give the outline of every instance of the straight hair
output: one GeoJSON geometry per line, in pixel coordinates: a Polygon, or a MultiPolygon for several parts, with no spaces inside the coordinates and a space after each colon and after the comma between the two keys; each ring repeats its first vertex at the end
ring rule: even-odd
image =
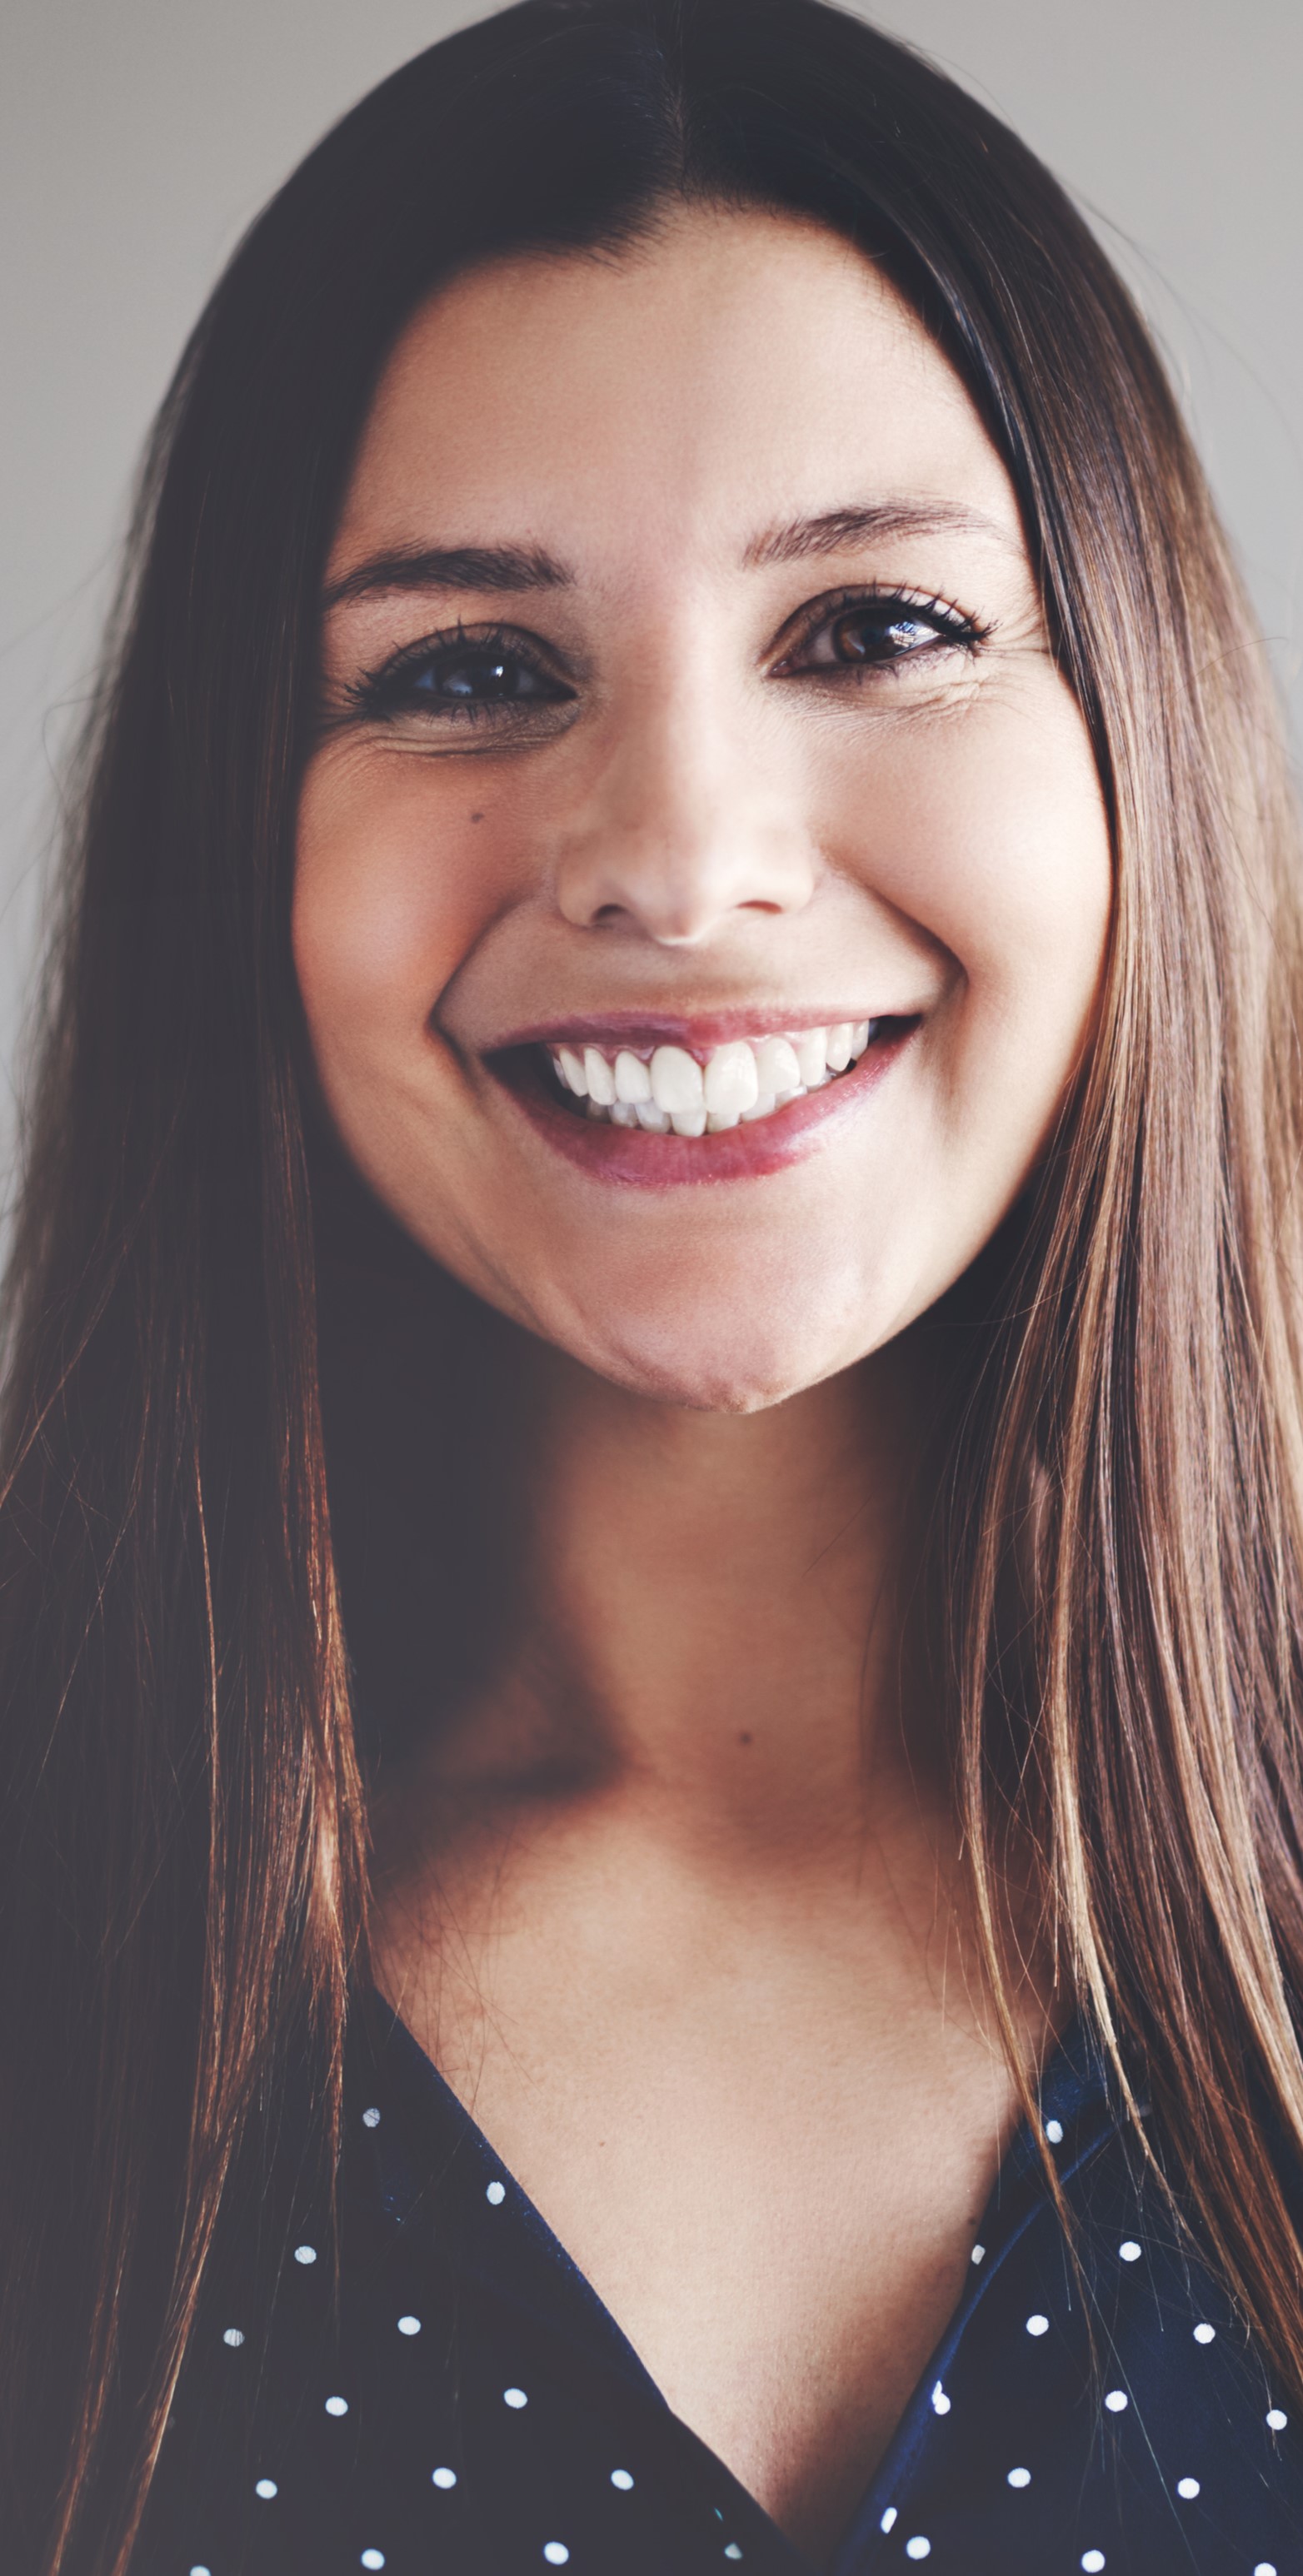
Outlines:
{"type": "Polygon", "coordinates": [[[326,2176],[334,2167],[346,2009],[365,1978],[366,1821],[332,1551],[316,1354],[317,1289],[306,1053],[288,934],[297,791],[313,722],[321,580],[349,468],[382,364],[420,301],[468,265],[517,252],[618,253],[684,200],[794,212],[829,226],[881,266],[954,362],[1014,480],[1058,658],[1087,722],[1111,819],[1117,883],[1104,997],[1080,1093],[963,1344],[935,1524],[949,1618],[944,1666],[968,1869],[1007,2040],[1018,1957],[1005,1891],[1014,1850],[1037,1850],[1053,1952],[1131,2102],[1148,2087],[1164,2172],[1277,2370],[1303,2399],[1303,2304],[1290,2190],[1303,2124],[1296,1998],[1303,1989],[1303,1353],[1299,1350],[1301,879],[1279,726],[1251,620],[1161,364],[1124,288],[1065,193],[1009,130],[912,51],[821,0],[526,0],[418,56],[348,114],[290,178],[237,251],[185,350],[145,465],[123,592],[80,765],[10,1284],[0,1540],[0,2334],[11,2377],[0,2417],[5,2519],[22,2576],[120,2576],[128,2566],[201,2289],[219,2237],[304,2117],[326,2176]]]}

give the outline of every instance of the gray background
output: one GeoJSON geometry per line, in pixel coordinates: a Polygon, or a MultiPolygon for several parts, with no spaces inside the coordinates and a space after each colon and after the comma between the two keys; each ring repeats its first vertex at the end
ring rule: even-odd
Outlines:
{"type": "MultiPolygon", "coordinates": [[[[186,332],[224,259],[267,195],[329,122],[393,66],[484,8],[474,0],[136,0],[4,0],[0,94],[0,716],[0,1203],[8,1197],[18,1031],[37,948],[62,749],[91,665],[135,459],[186,332]]],[[[1303,659],[1299,647],[1303,543],[1303,0],[884,0],[864,13],[927,50],[1013,123],[1076,193],[1141,296],[1170,356],[1303,740],[1303,659]]]]}

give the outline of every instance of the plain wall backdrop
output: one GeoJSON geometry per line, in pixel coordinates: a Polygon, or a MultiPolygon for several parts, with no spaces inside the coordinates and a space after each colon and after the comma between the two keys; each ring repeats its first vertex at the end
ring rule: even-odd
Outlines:
{"type": "MultiPolygon", "coordinates": [[[[472,0],[140,0],[4,0],[0,130],[0,916],[0,1201],[9,1199],[19,1029],[37,957],[48,851],[57,825],[58,762],[91,668],[138,451],[191,323],[231,248],[271,191],[330,122],[401,61],[485,9],[472,0]]],[[[863,15],[927,51],[1014,126],[1072,189],[1139,295],[1169,355],[1303,741],[1303,657],[1299,649],[1303,497],[1303,0],[864,0],[863,15]]]]}

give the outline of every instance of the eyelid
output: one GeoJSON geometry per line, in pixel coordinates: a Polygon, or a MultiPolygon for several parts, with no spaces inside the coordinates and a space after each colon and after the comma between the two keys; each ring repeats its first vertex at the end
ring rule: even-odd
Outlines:
{"type": "Polygon", "coordinates": [[[530,631],[499,621],[477,621],[469,625],[459,619],[454,626],[440,629],[400,647],[350,684],[349,695],[362,705],[373,703],[387,688],[441,654],[463,649],[481,652],[501,648],[568,687],[574,682],[558,650],[530,631]]]}
{"type": "Polygon", "coordinates": [[[955,642],[977,647],[988,640],[993,626],[938,593],[928,593],[912,585],[878,580],[842,587],[803,605],[786,623],[770,652],[770,670],[782,665],[828,621],[859,606],[895,604],[935,620],[941,637],[950,632],[955,642]]]}

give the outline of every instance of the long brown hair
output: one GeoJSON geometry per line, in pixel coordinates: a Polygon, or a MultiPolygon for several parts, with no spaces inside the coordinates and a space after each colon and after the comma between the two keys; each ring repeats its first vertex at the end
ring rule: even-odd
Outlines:
{"type": "Polygon", "coordinates": [[[1300,882],[1277,725],[1250,620],[1162,370],[1124,290],[1058,186],[1006,129],[908,50],[818,0],[531,0],[425,53],[361,104],[297,171],[237,252],[185,354],[148,458],[124,599],[82,765],[11,1284],[0,1547],[0,2052],[4,2516],[21,2576],[125,2569],[206,2266],[240,2174],[272,2170],[293,2087],[330,2168],[345,2009],[366,1926],[363,1811],[331,1552],[316,1362],[312,1180],[299,1017],[287,933],[297,783],[311,722],[319,583],[351,454],[383,358],[419,298],[467,261],[524,246],[619,245],[676,192],[811,213],[886,265],[971,387],[1018,488],[1056,645],[1089,725],[1114,824],[1117,888],[1107,997],[1082,1096],[972,1332],[942,1495],[959,1798],[996,1984],[1015,1966],[1002,1884],[1013,1840],[1040,1847],[1059,1961],[1128,2085],[1143,2067],[1180,2191],[1277,2366],[1303,2391],[1300,2261],[1283,2170],[1303,2139],[1303,2078],[1292,2001],[1303,1989],[1303,1356],[1298,1343],[1300,882]]]}

